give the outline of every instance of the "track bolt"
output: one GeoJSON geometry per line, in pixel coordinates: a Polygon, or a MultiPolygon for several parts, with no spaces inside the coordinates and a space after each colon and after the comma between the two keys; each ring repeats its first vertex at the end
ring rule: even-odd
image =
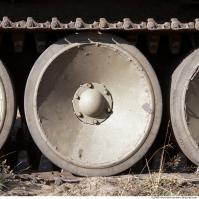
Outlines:
{"type": "Polygon", "coordinates": [[[79,117],[82,117],[82,113],[78,112],[75,114],[79,117]]]}
{"type": "Polygon", "coordinates": [[[173,22],[172,25],[173,28],[176,29],[180,26],[179,25],[177,22],[173,22]]]}
{"type": "Polygon", "coordinates": [[[110,113],[113,111],[109,108],[107,108],[107,112],[110,113]]]}
{"type": "Polygon", "coordinates": [[[87,86],[88,88],[92,88],[92,84],[91,83],[87,83],[87,86]]]}
{"type": "Polygon", "coordinates": [[[80,98],[76,93],[74,97],[76,99],[80,99],[80,98]]]}

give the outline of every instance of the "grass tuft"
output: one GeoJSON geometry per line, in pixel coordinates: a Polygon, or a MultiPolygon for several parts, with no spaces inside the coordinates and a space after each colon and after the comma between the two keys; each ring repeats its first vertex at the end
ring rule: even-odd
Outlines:
{"type": "Polygon", "coordinates": [[[10,170],[10,166],[8,164],[7,166],[7,161],[6,159],[1,162],[0,163],[0,189],[1,191],[7,188],[6,183],[7,185],[7,179],[11,177],[12,175],[13,177],[13,172],[14,171],[10,170]]]}

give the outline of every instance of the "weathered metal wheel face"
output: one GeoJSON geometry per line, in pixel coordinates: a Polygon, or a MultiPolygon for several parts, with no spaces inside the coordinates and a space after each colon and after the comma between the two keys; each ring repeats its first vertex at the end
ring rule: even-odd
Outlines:
{"type": "Polygon", "coordinates": [[[170,102],[171,118],[173,128],[175,136],[178,142],[178,143],[182,150],[189,159],[196,164],[199,165],[199,103],[198,105],[199,97],[199,75],[198,71],[199,59],[198,60],[199,54],[199,50],[196,50],[187,57],[183,61],[176,70],[173,75],[172,81],[170,102]]]}
{"type": "Polygon", "coordinates": [[[8,73],[5,67],[1,61],[0,62],[0,150],[1,148],[5,142],[9,134],[14,120],[15,112],[15,100],[12,83],[8,73]]]}
{"type": "Polygon", "coordinates": [[[197,73],[194,78],[190,80],[186,94],[185,99],[185,115],[188,128],[191,136],[196,145],[199,147],[199,103],[198,105],[199,99],[199,74],[197,73]]]}
{"type": "Polygon", "coordinates": [[[80,175],[111,175],[122,171],[133,165],[136,162],[144,155],[153,141],[157,132],[161,116],[161,97],[158,83],[150,65],[136,48],[117,38],[110,35],[89,35],[84,34],[69,37],[49,47],[36,62],[30,75],[27,83],[25,97],[25,109],[28,125],[35,141],[44,154],[56,164],[63,168],[80,175]],[[158,99],[159,103],[155,104],[158,99]]]}

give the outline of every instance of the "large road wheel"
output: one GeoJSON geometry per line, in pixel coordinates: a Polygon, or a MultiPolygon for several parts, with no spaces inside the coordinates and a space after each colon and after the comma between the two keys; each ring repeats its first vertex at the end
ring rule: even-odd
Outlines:
{"type": "Polygon", "coordinates": [[[13,122],[15,118],[16,109],[15,108],[15,97],[14,95],[12,83],[8,73],[3,63],[0,60],[0,149],[1,149],[7,138],[10,132],[13,122]]]}
{"type": "Polygon", "coordinates": [[[63,39],[49,47],[38,59],[34,65],[27,81],[25,92],[25,113],[28,126],[34,140],[42,152],[54,163],[60,167],[79,175],[90,176],[103,175],[112,175],[127,169],[143,157],[148,150],[155,138],[160,124],[161,116],[162,102],[160,88],[155,74],[150,64],[138,49],[121,39],[112,35],[100,34],[99,35],[77,34],[63,39]]]}
{"type": "Polygon", "coordinates": [[[170,105],[171,119],[174,133],[177,141],[180,147],[187,157],[195,164],[199,165],[199,48],[185,58],[181,64],[177,68],[174,72],[172,78],[171,92],[170,99],[170,105]]]}

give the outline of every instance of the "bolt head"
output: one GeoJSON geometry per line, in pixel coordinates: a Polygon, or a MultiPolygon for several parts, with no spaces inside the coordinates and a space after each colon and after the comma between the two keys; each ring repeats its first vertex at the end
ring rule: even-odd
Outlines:
{"type": "Polygon", "coordinates": [[[106,95],[108,95],[108,90],[106,88],[104,91],[105,96],[106,95]]]}
{"type": "Polygon", "coordinates": [[[80,99],[80,98],[76,93],[74,97],[76,99],[80,99]]]}
{"type": "Polygon", "coordinates": [[[82,117],[82,113],[78,112],[75,114],[79,117],[82,117]]]}
{"type": "Polygon", "coordinates": [[[111,108],[107,108],[107,112],[110,113],[112,112],[111,108]]]}
{"type": "Polygon", "coordinates": [[[92,84],[91,83],[87,83],[87,86],[88,88],[92,88],[92,84]]]}

